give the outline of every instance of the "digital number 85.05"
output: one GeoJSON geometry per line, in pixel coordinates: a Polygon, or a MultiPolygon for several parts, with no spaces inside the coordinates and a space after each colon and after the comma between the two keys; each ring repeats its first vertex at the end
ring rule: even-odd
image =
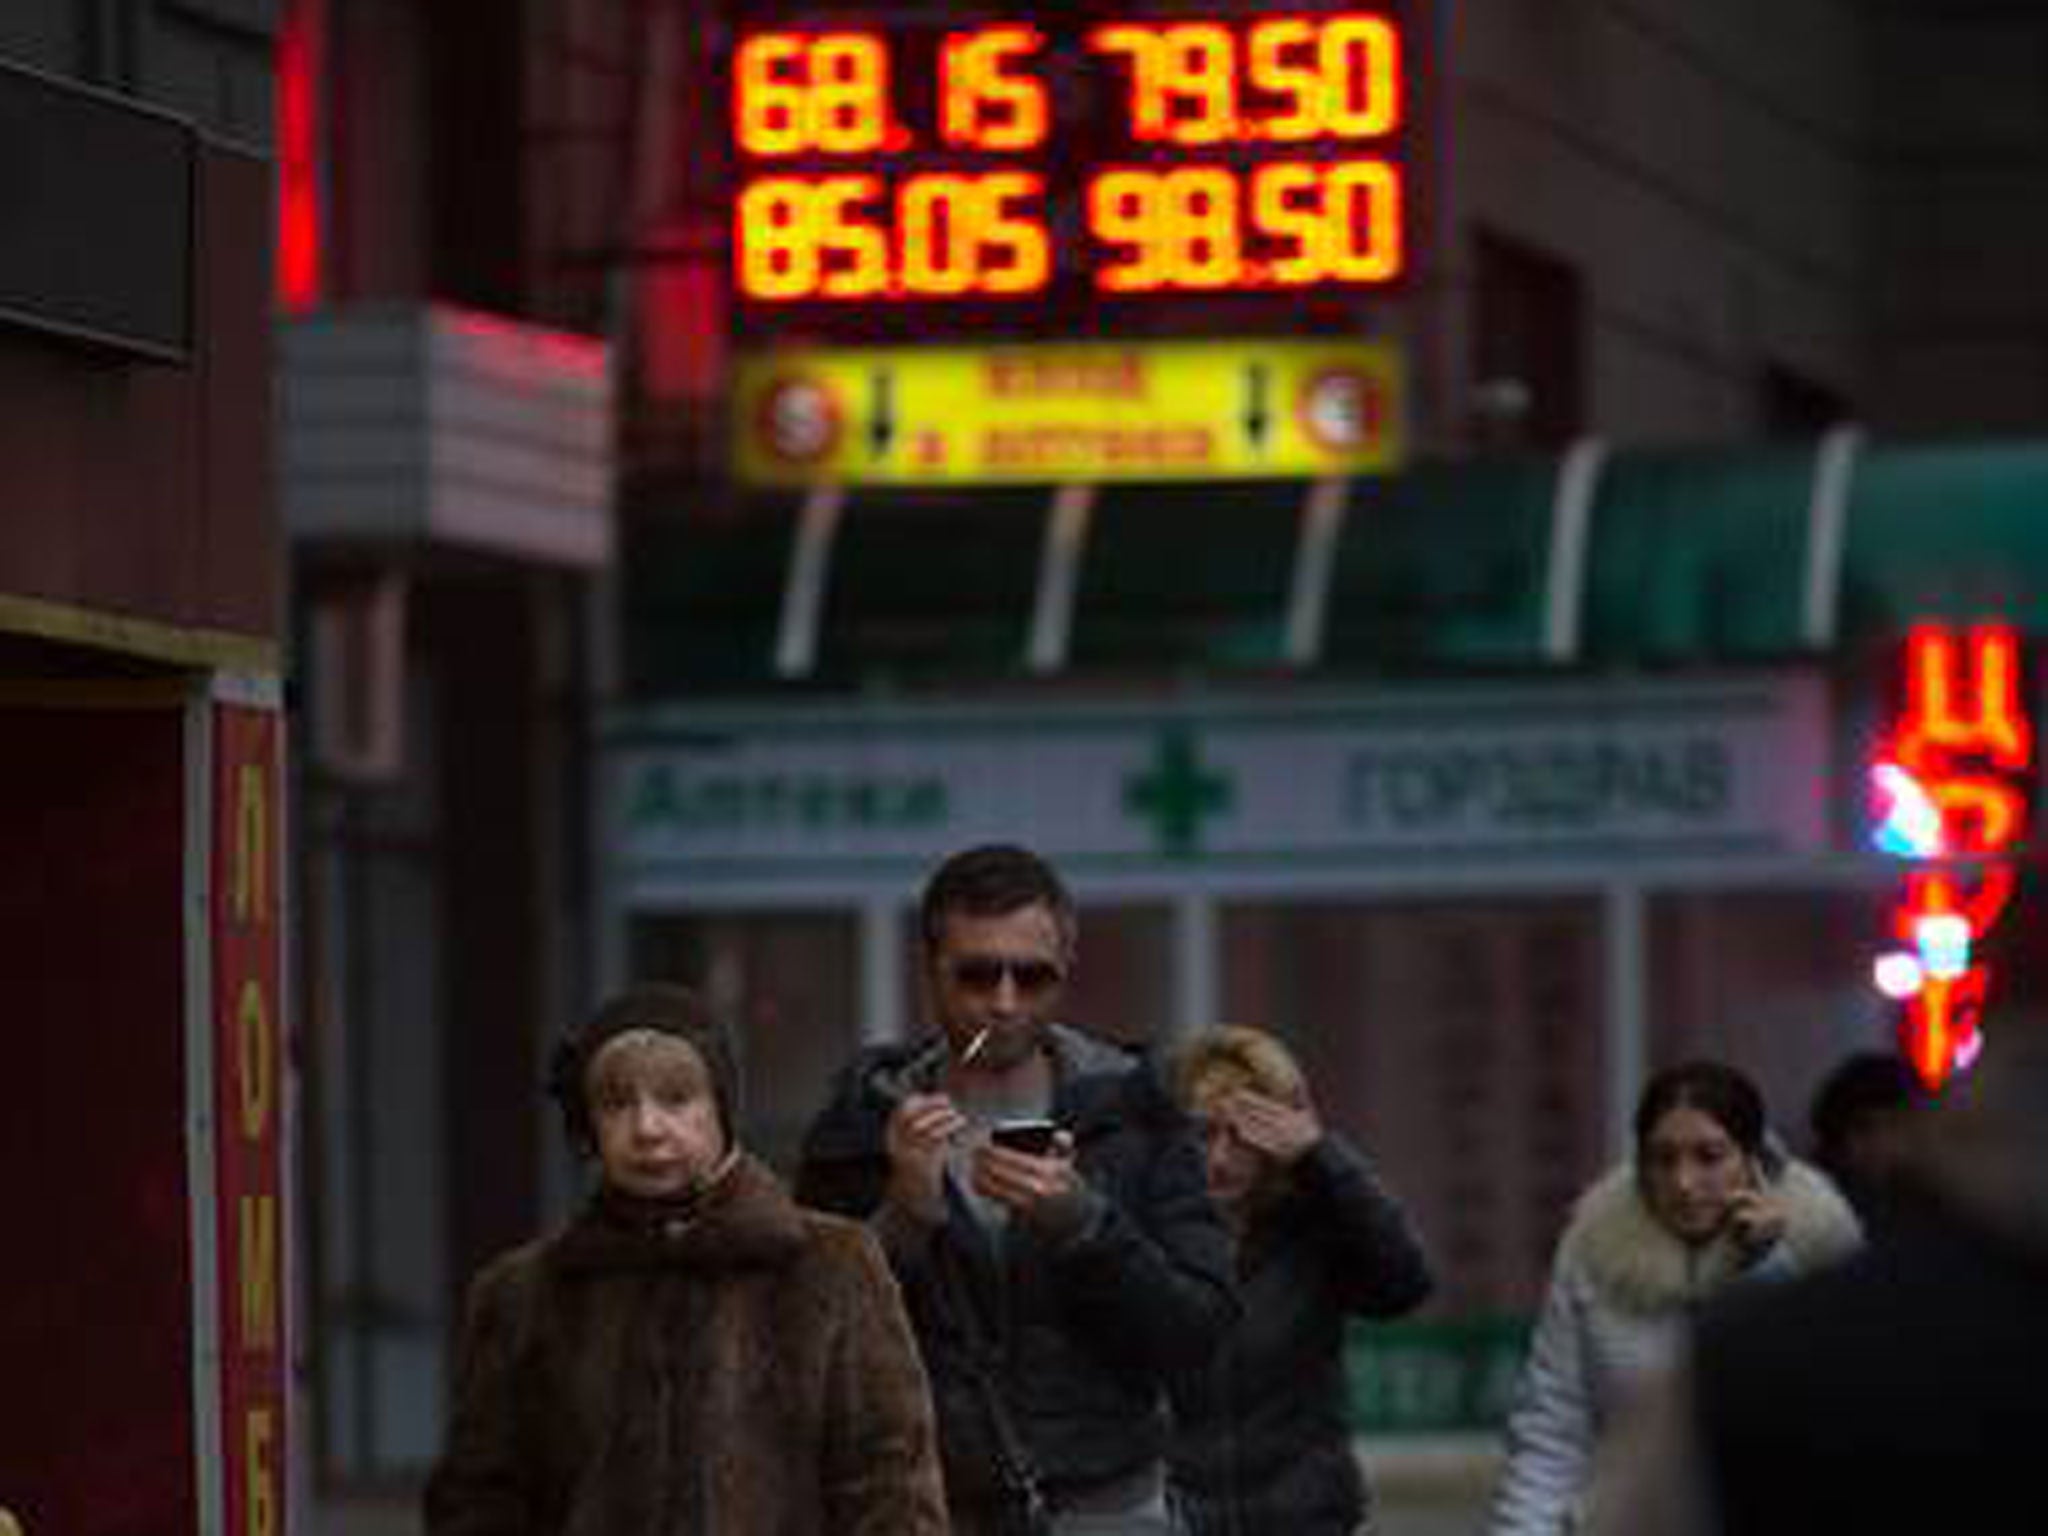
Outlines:
{"type": "Polygon", "coordinates": [[[762,177],[746,185],[736,205],[734,229],[740,290],[747,299],[772,302],[902,297],[1017,296],[1045,288],[1052,260],[1046,231],[1035,211],[1042,183],[1034,173],[1007,171],[970,174],[920,174],[892,188],[872,174],[762,177]]]}

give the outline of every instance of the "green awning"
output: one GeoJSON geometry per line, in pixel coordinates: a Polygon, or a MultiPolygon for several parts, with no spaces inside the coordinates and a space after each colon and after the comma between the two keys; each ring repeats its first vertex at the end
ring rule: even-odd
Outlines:
{"type": "Polygon", "coordinates": [[[643,697],[767,688],[776,682],[774,663],[782,595],[792,555],[800,502],[789,495],[743,499],[721,509],[707,504],[631,518],[619,563],[624,669],[628,690],[643,697]]]}
{"type": "Polygon", "coordinates": [[[1076,584],[1068,664],[1074,669],[1099,670],[1271,667],[1282,662],[1285,620],[1305,487],[1301,481],[1235,481],[1196,484],[1105,485],[1092,508],[1076,584]]]}
{"type": "Polygon", "coordinates": [[[2002,618],[2037,638],[2048,638],[2048,442],[1883,447],[1870,453],[1856,474],[1841,585],[1841,635],[1854,643],[1895,637],[1916,619],[1977,620],[2002,618]]]}
{"type": "Polygon", "coordinates": [[[1445,463],[1340,485],[1287,481],[792,494],[747,498],[721,508],[636,509],[622,565],[628,677],[639,695],[902,684],[954,688],[1027,677],[1431,675],[1554,668],[1721,668],[1887,646],[1916,618],[2005,619],[2048,638],[2048,443],[1874,444],[1843,436],[1822,444],[1711,451],[1583,450],[1574,458],[1445,463]]]}
{"type": "Polygon", "coordinates": [[[998,675],[1017,670],[1025,653],[1044,538],[1045,492],[1005,489],[862,492],[849,497],[839,517],[825,589],[816,668],[827,681],[849,684],[880,680],[915,682],[963,674],[998,675]]]}
{"type": "Polygon", "coordinates": [[[1329,587],[1319,665],[1347,672],[1469,671],[1537,666],[1542,658],[1550,516],[1557,474],[1555,461],[1535,459],[1424,467],[1393,478],[1352,483],[1329,587]]]}
{"type": "Polygon", "coordinates": [[[1659,666],[1704,662],[1739,663],[1782,659],[1801,650],[1808,539],[1816,456],[1809,446],[1744,453],[1687,452],[1615,454],[1600,477],[1587,544],[1580,646],[1584,659],[1596,665],[1659,666]]]}

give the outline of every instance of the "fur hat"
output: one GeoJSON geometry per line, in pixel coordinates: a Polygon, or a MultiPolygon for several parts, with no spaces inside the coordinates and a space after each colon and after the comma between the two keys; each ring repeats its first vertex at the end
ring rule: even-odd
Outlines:
{"type": "Polygon", "coordinates": [[[552,1053],[547,1089],[560,1108],[569,1140],[579,1152],[588,1152],[596,1143],[587,1100],[587,1073],[598,1052],[611,1040],[632,1030],[648,1030],[674,1037],[692,1045],[706,1066],[726,1140],[734,1144],[738,1135],[739,1084],[731,1036],[695,990],[675,983],[645,982],[632,985],[609,999],[577,1030],[563,1038],[552,1053]]]}

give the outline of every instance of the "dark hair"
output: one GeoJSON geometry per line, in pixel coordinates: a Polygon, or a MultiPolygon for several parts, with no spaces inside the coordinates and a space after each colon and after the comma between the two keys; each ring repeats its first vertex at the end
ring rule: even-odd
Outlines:
{"type": "Polygon", "coordinates": [[[946,917],[957,912],[980,917],[997,917],[1034,905],[1045,905],[1052,914],[1064,954],[1070,961],[1075,947],[1077,923],[1074,905],[1065,886],[1045,860],[1019,845],[989,844],[967,848],[948,857],[929,878],[921,899],[920,932],[927,952],[937,950],[946,917]]]}
{"type": "Polygon", "coordinates": [[[1822,1081],[1810,1105],[1809,1122],[1817,1155],[1825,1162],[1861,1127],[1872,1120],[1919,1108],[1927,1102],[1925,1092],[1911,1068],[1895,1053],[1874,1050],[1856,1052],[1843,1059],[1822,1081]]]}
{"type": "Polygon", "coordinates": [[[1658,1072],[1645,1085],[1632,1122],[1639,1159],[1655,1126],[1672,1108],[1691,1107],[1711,1117],[1746,1155],[1759,1158],[1766,1156],[1766,1112],[1761,1094],[1749,1078],[1735,1068],[1716,1061],[1700,1059],[1683,1062],[1658,1072]]]}
{"type": "Polygon", "coordinates": [[[628,987],[604,1003],[582,1026],[558,1042],[550,1061],[546,1086],[562,1114],[565,1131],[573,1148],[582,1154],[595,1146],[595,1130],[589,1114],[587,1075],[591,1062],[608,1041],[631,1030],[644,1029],[679,1038],[693,1047],[704,1062],[727,1143],[737,1142],[738,1076],[730,1036],[700,996],[689,987],[665,982],[643,982],[628,987]]]}

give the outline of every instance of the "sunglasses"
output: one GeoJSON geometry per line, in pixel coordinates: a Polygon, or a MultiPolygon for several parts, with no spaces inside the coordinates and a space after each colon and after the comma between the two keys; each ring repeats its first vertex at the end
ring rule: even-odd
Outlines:
{"type": "Polygon", "coordinates": [[[955,984],[971,991],[982,992],[996,991],[1006,975],[1020,994],[1041,994],[1060,984],[1065,978],[1065,971],[1055,963],[1040,959],[1012,959],[982,956],[971,956],[950,962],[948,973],[955,984]]]}

